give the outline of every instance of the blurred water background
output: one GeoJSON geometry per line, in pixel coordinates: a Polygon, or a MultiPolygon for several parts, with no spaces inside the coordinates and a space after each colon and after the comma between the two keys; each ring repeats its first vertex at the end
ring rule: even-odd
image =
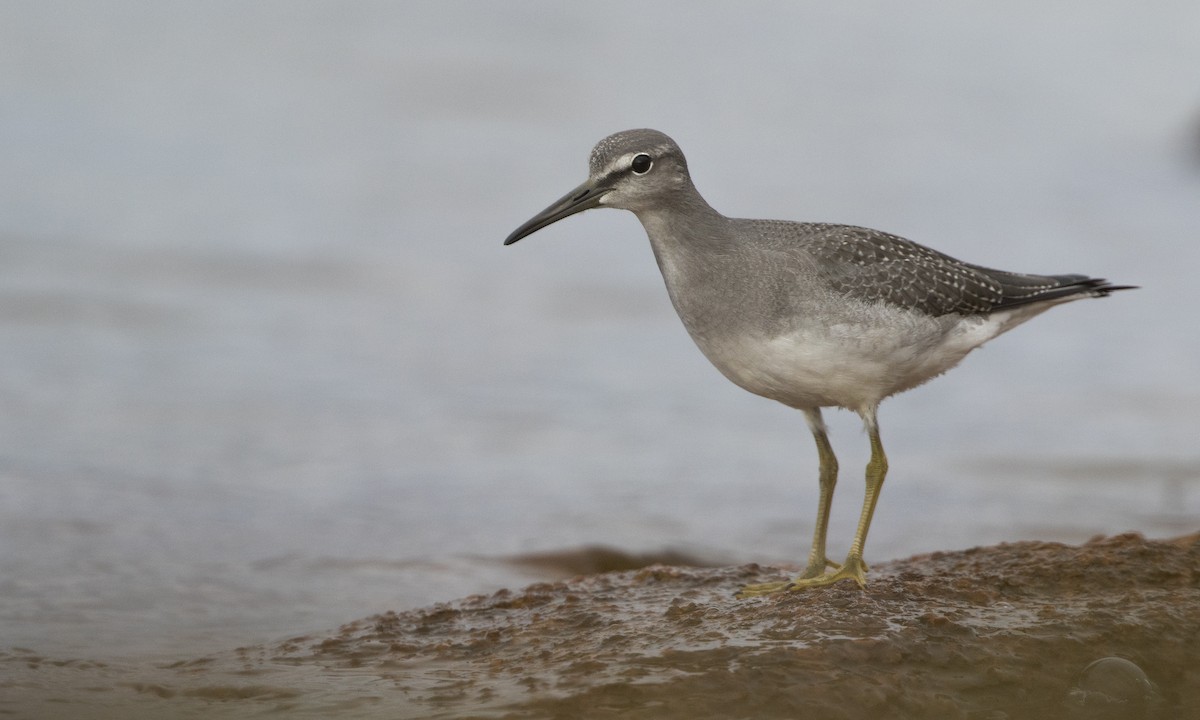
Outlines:
{"type": "MultiPolygon", "coordinates": [[[[1098,533],[1184,534],[1200,526],[1200,327],[1193,316],[1200,235],[1200,6],[1194,2],[827,3],[81,2],[6,1],[0,14],[0,646],[97,658],[191,655],[333,626],[363,616],[527,583],[540,577],[509,559],[600,544],[636,554],[674,549],[711,562],[801,562],[807,553],[817,494],[815,449],[800,414],[737,390],[704,361],[673,314],[641,228],[630,213],[588,212],[504,249],[506,233],[583,179],[591,144],[613,131],[648,125],[670,133],[685,149],[699,190],[726,215],[846,222],[886,229],[976,263],[1029,272],[1087,272],[1144,289],[1058,309],[983,348],[947,377],[884,404],[880,417],[892,467],[866,551],[870,561],[1010,540],[1082,541],[1098,533]]],[[[831,556],[845,552],[857,517],[868,445],[853,414],[827,413],[843,469],[831,533],[831,556]]]]}

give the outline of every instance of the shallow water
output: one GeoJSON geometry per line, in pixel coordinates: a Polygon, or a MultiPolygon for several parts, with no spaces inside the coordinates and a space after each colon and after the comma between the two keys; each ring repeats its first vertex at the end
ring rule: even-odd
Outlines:
{"type": "MultiPolygon", "coordinates": [[[[1080,541],[1099,533],[1183,534],[1199,524],[1200,334],[1184,320],[1198,258],[1200,12],[1194,4],[1017,4],[980,11],[934,5],[827,7],[762,4],[722,7],[616,3],[593,7],[305,3],[205,5],[8,3],[0,14],[0,338],[0,646],[92,660],[186,657],[329,627],[361,616],[529,582],[543,574],[505,559],[600,544],[639,554],[674,549],[708,562],[797,561],[806,554],[816,496],[815,453],[799,414],[740,392],[705,363],[673,315],[640,227],[628,213],[587,213],[504,249],[505,234],[582,179],[591,143],[632,125],[660,127],[684,145],[699,189],[726,214],[850,222],[888,229],[976,262],[1020,270],[1093,273],[1144,289],[1056,310],[989,346],[947,377],[885,404],[880,416],[892,467],[867,550],[876,559],[1016,539],[1080,541]]],[[[867,444],[853,415],[829,416],[843,470],[831,534],[831,554],[845,552],[857,513],[867,444]]]]}
{"type": "Polygon", "coordinates": [[[111,664],[43,657],[29,650],[0,651],[0,665],[21,688],[40,688],[53,704],[32,692],[14,700],[0,696],[0,711],[25,717],[47,707],[72,718],[326,716],[373,718],[597,718],[794,717],[869,718],[1021,717],[1030,720],[1151,720],[1195,717],[1200,695],[1195,669],[1200,647],[1189,641],[1200,629],[1193,578],[1200,569],[1200,533],[1163,542],[1129,533],[1074,546],[1031,541],[936,553],[876,565],[866,592],[850,584],[733,602],[733,594],[748,581],[789,577],[784,571],[752,564],[709,569],[659,565],[626,572],[594,574],[407,611],[376,614],[326,631],[169,662],[111,664]]]}

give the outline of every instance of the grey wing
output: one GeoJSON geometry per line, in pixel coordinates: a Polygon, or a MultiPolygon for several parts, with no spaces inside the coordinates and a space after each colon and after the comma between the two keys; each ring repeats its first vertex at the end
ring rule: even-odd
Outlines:
{"type": "Polygon", "coordinates": [[[1103,295],[1116,288],[1100,280],[1081,275],[1031,275],[1000,271],[969,264],[900,237],[862,227],[839,225],[769,223],[766,231],[782,240],[788,235],[818,262],[820,276],[832,291],[867,302],[882,302],[938,316],[948,314],[983,314],[1015,306],[1085,294],[1103,295]]]}
{"type": "Polygon", "coordinates": [[[937,316],[950,313],[967,314],[985,313],[999,306],[1004,301],[1004,289],[1000,283],[978,269],[933,250],[893,235],[861,227],[837,225],[807,225],[802,242],[803,249],[817,260],[821,277],[833,291],[867,302],[884,302],[937,316]]]}

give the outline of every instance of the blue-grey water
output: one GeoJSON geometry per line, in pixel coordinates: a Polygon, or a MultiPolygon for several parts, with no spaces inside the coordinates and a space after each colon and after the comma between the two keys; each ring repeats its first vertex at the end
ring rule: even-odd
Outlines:
{"type": "MultiPolygon", "coordinates": [[[[607,3],[15,2],[0,3],[0,646],[91,658],[181,657],[316,630],[383,610],[413,607],[539,579],[505,558],[602,544],[637,553],[676,548],[716,562],[800,562],[807,552],[816,502],[816,454],[800,414],[742,392],[709,367],[674,317],[640,225],[629,213],[587,212],[504,249],[507,232],[583,179],[590,145],[609,132],[643,125],[667,131],[684,147],[700,192],[727,215],[847,222],[886,229],[974,262],[1021,271],[1085,272],[1143,289],[1057,309],[987,346],[946,377],[884,404],[880,417],[892,467],[866,551],[870,561],[1023,538],[1078,542],[1100,533],[1182,534],[1200,529],[1200,327],[1193,316],[1200,240],[1200,12],[1197,2],[939,3],[607,3]]],[[[831,556],[846,551],[858,512],[867,447],[855,415],[828,413],[843,470],[831,533],[831,556]]]]}

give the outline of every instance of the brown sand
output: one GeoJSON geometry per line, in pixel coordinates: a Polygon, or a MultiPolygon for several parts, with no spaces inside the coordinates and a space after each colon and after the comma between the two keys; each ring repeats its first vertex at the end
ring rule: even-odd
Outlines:
{"type": "MultiPolygon", "coordinates": [[[[785,577],[784,571],[754,565],[720,569],[657,566],[537,585],[408,612],[388,612],[318,635],[159,667],[134,679],[136,669],[113,673],[121,690],[94,696],[88,712],[63,716],[282,716],[428,718],[968,718],[981,720],[1200,718],[1200,535],[1149,542],[1137,534],[1100,538],[1077,547],[1039,541],[932,554],[873,567],[865,592],[850,584],[750,600],[733,599],[745,582],[761,582],[785,577]]],[[[84,697],[64,695],[65,709],[84,710],[84,697]]]]}

